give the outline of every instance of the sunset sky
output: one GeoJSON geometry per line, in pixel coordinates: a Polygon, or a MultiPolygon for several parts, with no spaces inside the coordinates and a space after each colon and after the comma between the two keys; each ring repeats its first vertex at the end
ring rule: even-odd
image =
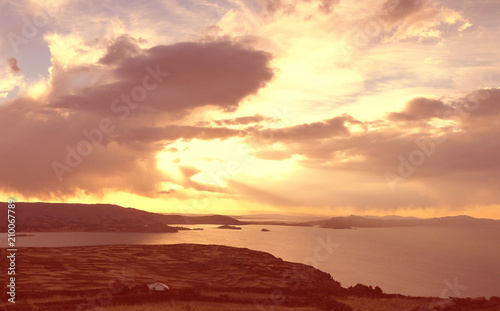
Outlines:
{"type": "Polygon", "coordinates": [[[500,219],[500,2],[496,0],[363,0],[166,0],[148,1],[0,0],[0,195],[28,201],[110,203],[162,213],[220,213],[234,215],[259,212],[331,216],[355,214],[396,215],[427,217],[464,214],[500,219]]]}

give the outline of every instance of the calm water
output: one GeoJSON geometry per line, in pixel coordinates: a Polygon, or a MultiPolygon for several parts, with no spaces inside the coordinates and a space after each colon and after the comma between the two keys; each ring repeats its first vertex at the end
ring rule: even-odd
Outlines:
{"type": "MultiPolygon", "coordinates": [[[[249,225],[243,226],[243,230],[220,230],[214,225],[199,225],[204,231],[183,231],[176,233],[37,233],[32,237],[18,237],[17,245],[19,248],[32,246],[47,247],[123,244],[164,244],[185,243],[218,244],[264,251],[288,261],[307,263],[329,273],[344,286],[350,286],[359,283],[381,287],[385,292],[411,295],[467,297],[500,295],[500,228],[443,228],[431,227],[340,230],[300,227],[274,226],[264,226],[272,232],[261,232],[262,226],[249,225]]],[[[1,238],[1,245],[5,245],[5,238],[1,238]]]]}

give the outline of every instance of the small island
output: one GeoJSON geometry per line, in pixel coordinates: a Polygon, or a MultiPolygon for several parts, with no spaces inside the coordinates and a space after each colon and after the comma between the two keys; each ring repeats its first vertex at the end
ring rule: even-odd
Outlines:
{"type": "Polygon", "coordinates": [[[264,228],[260,230],[263,232],[269,232],[270,230],[264,228]]]}
{"type": "Polygon", "coordinates": [[[235,226],[227,225],[223,225],[216,228],[219,229],[225,229],[240,230],[243,228],[235,226]]]}
{"type": "Polygon", "coordinates": [[[186,231],[195,230],[205,230],[202,228],[192,228],[184,227],[176,226],[172,226],[172,228],[174,228],[179,231],[186,230],[186,231]]]}

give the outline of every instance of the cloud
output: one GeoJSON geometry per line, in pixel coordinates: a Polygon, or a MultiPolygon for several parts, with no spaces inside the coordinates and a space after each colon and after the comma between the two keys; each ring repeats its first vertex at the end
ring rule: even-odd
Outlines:
{"type": "Polygon", "coordinates": [[[219,139],[223,140],[229,138],[247,135],[244,131],[225,128],[218,128],[188,126],[170,125],[162,128],[156,127],[147,127],[127,128],[126,132],[116,138],[120,142],[133,142],[148,143],[162,141],[174,141],[181,138],[187,141],[193,139],[210,140],[219,139]]]}
{"type": "Polygon", "coordinates": [[[430,99],[423,97],[417,97],[408,101],[404,111],[402,112],[398,112],[390,113],[388,117],[391,120],[399,121],[426,120],[433,118],[444,118],[446,114],[451,113],[452,108],[446,105],[440,100],[434,99],[430,99]]]}
{"type": "Polygon", "coordinates": [[[21,70],[18,66],[17,59],[13,57],[7,59],[9,66],[10,69],[12,73],[17,73],[21,71],[21,70]]]}
{"type": "MultiPolygon", "coordinates": [[[[500,176],[500,163],[497,158],[500,147],[498,116],[500,112],[500,89],[487,89],[473,92],[457,100],[438,100],[421,96],[408,101],[403,111],[391,113],[389,119],[369,122],[362,122],[346,115],[316,123],[271,130],[275,134],[261,144],[253,144],[255,157],[276,161],[300,155],[298,162],[300,166],[294,176],[301,176],[300,180],[271,187],[275,194],[285,191],[291,194],[287,199],[295,206],[309,205],[366,209],[430,208],[443,207],[462,208],[466,206],[495,204],[500,198],[497,189],[500,176]],[[336,185],[329,191],[314,191],[312,196],[305,195],[303,189],[323,188],[315,182],[327,180],[336,185]],[[389,186],[392,182],[394,193],[389,186]],[[441,121],[436,125],[435,118],[441,121]],[[336,123],[333,129],[328,126],[336,123]],[[345,181],[341,184],[338,178],[345,181]]],[[[248,179],[249,186],[259,184],[262,180],[248,179]]]]}
{"type": "Polygon", "coordinates": [[[115,40],[110,46],[108,46],[106,54],[99,60],[99,62],[106,65],[115,64],[128,58],[134,57],[139,54],[140,48],[137,40],[127,35],[122,35],[115,40]]]}
{"type": "Polygon", "coordinates": [[[263,138],[270,141],[277,142],[292,142],[308,141],[339,136],[349,136],[350,134],[349,130],[344,123],[349,122],[358,122],[349,116],[339,116],[334,118],[322,121],[282,128],[272,129],[267,129],[254,131],[253,136],[249,139],[252,141],[257,141],[263,138]]]}
{"type": "MultiPolygon", "coordinates": [[[[144,50],[137,47],[133,38],[122,36],[110,44],[105,55],[96,63],[60,66],[54,65],[46,93],[36,99],[24,94],[0,106],[0,156],[2,160],[0,164],[0,187],[5,191],[38,198],[68,197],[82,192],[101,195],[110,190],[119,190],[147,196],[157,196],[161,182],[179,182],[168,173],[157,168],[157,154],[165,149],[165,144],[178,139],[221,140],[245,135],[244,131],[218,127],[214,128],[186,125],[182,118],[197,109],[234,111],[243,99],[254,94],[273,78],[273,70],[268,66],[272,55],[259,51],[246,49],[230,42],[184,43],[155,47],[144,50]],[[146,94],[142,101],[134,99],[137,90],[146,94]],[[136,102],[131,105],[122,95],[136,102]],[[117,100],[117,105],[111,105],[117,100]]],[[[181,183],[181,187],[202,187],[186,178],[181,183]]]]}
{"type": "MultiPolygon", "coordinates": [[[[194,195],[224,196],[290,207],[344,207],[394,209],[402,207],[456,206],[494,202],[497,173],[498,94],[495,89],[480,90],[458,99],[455,91],[478,89],[478,78],[497,69],[498,4],[409,0],[332,1],[322,0],[197,1],[129,2],[119,6],[119,0],[82,2],[60,1],[60,9],[16,57],[22,70],[16,73],[7,61],[0,70],[0,171],[0,187],[8,192],[48,198],[73,196],[78,193],[99,194],[119,191],[148,196],[170,193],[169,198],[190,198],[194,195]],[[388,170],[397,175],[401,160],[417,159],[424,147],[425,160],[391,192],[384,175],[388,170]],[[371,45],[352,45],[351,33],[359,31],[371,45]],[[51,59],[41,62],[33,53],[49,46],[51,59]],[[67,167],[60,182],[52,165],[55,161],[67,167]],[[227,167],[237,162],[242,173],[229,174],[227,167]],[[215,186],[209,172],[220,174],[221,186],[215,186]],[[85,152],[90,142],[91,152],[83,157],[73,152],[85,152]],[[410,99],[399,110],[402,97],[410,99]],[[99,135],[103,123],[109,132],[99,135]]],[[[9,32],[22,33],[24,15],[29,20],[40,10],[34,5],[7,4],[7,18],[0,22],[6,39],[9,32]]],[[[5,38],[1,55],[6,60],[13,50],[5,38]]],[[[499,86],[493,82],[483,86],[499,86]]]]}
{"type": "Polygon", "coordinates": [[[382,42],[395,42],[412,39],[415,40],[424,40],[435,38],[441,38],[444,33],[457,33],[473,25],[464,26],[468,21],[458,12],[450,8],[438,5],[435,1],[423,0],[387,0],[370,16],[361,21],[361,27],[365,36],[372,37],[380,37],[382,42]]]}
{"type": "Polygon", "coordinates": [[[500,90],[497,88],[484,88],[470,93],[458,100],[452,102],[452,105],[456,107],[462,111],[461,116],[464,124],[471,126],[480,127],[480,128],[487,127],[493,123],[497,123],[495,119],[500,113],[500,90]],[[488,123],[482,123],[487,119],[488,123]]]}
{"type": "Polygon", "coordinates": [[[269,117],[264,116],[259,114],[255,114],[257,115],[251,116],[237,117],[233,119],[225,119],[210,121],[201,121],[197,122],[197,125],[202,126],[214,125],[219,126],[227,126],[246,125],[254,123],[259,123],[264,121],[271,122],[275,122],[278,120],[277,119],[269,117]]]}
{"type": "Polygon", "coordinates": [[[170,190],[166,190],[158,191],[157,194],[171,194],[175,192],[175,190],[173,189],[168,189],[170,190]]]}
{"type": "Polygon", "coordinates": [[[446,25],[452,25],[456,24],[457,31],[466,20],[455,10],[444,7],[439,7],[433,2],[425,0],[406,0],[401,2],[402,14],[396,14],[392,21],[392,25],[396,25],[396,29],[392,36],[386,38],[387,41],[395,41],[402,40],[414,37],[418,38],[441,37],[446,25]]]}
{"type": "MultiPolygon", "coordinates": [[[[112,69],[109,74],[113,77],[114,82],[103,84],[88,88],[82,88],[77,92],[54,99],[52,106],[58,108],[71,109],[104,115],[114,114],[110,106],[114,100],[128,93],[138,85],[142,85],[145,78],[152,71],[161,72],[165,77],[168,73],[168,81],[159,84],[153,93],[147,95],[147,100],[130,113],[135,114],[152,112],[159,113],[181,114],[197,107],[208,106],[217,107],[225,111],[233,111],[237,109],[241,100],[250,95],[254,94],[273,78],[273,70],[268,66],[272,55],[260,51],[248,50],[230,42],[220,42],[198,43],[187,42],[141,50],[140,56],[126,58],[120,61],[120,65],[112,69]]],[[[131,46],[129,40],[126,45],[121,38],[119,44],[115,43],[101,60],[107,62],[114,62],[118,61],[117,57],[121,57],[130,53],[131,46]]],[[[153,85],[154,81],[148,82],[153,85]]]]}
{"type": "Polygon", "coordinates": [[[387,0],[382,4],[381,9],[382,11],[386,11],[394,15],[390,19],[391,24],[395,24],[419,12],[425,8],[428,4],[428,0],[403,0],[395,1],[387,0]]]}
{"type": "Polygon", "coordinates": [[[15,93],[15,91],[21,91],[25,89],[26,85],[26,80],[24,76],[20,74],[20,70],[17,65],[17,62],[15,58],[9,58],[8,62],[5,67],[0,68],[0,98],[5,98],[11,93],[15,93]]]}
{"type": "Polygon", "coordinates": [[[297,6],[303,3],[312,4],[316,5],[317,9],[321,12],[327,14],[331,13],[334,6],[340,2],[340,0],[263,0],[264,10],[267,14],[272,15],[276,14],[280,12],[286,14],[290,14],[295,12],[297,6]]]}

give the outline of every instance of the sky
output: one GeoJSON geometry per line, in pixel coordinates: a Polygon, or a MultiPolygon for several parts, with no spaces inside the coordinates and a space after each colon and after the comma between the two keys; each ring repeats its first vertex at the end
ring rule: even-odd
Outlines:
{"type": "Polygon", "coordinates": [[[82,1],[68,0],[0,0],[0,195],[22,201],[110,203],[161,213],[230,214],[272,213],[329,216],[357,214],[431,217],[462,214],[500,219],[500,39],[500,2],[493,0],[247,0],[82,1]]]}

